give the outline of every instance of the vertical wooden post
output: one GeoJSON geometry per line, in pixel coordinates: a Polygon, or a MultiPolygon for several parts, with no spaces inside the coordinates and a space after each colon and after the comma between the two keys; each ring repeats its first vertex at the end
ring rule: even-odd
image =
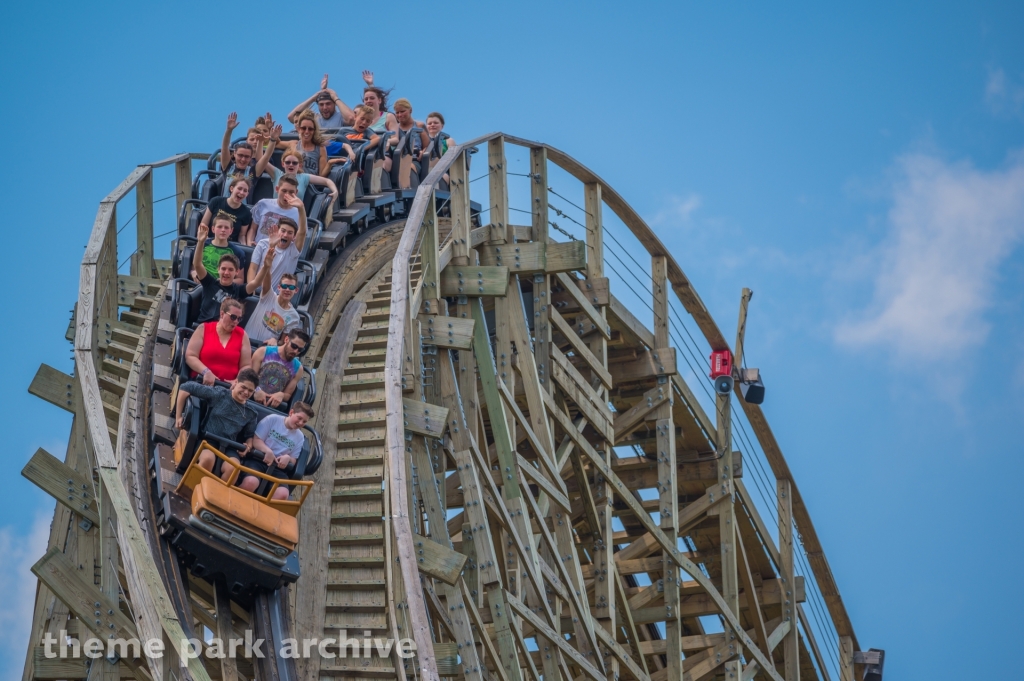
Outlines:
{"type": "Polygon", "coordinates": [[[137,226],[137,249],[132,262],[134,266],[131,271],[133,275],[144,277],[154,277],[153,240],[154,236],[153,191],[153,171],[151,167],[146,174],[135,187],[137,208],[136,222],[137,226]]]}
{"type": "MultiPolygon", "coordinates": [[[[229,640],[234,637],[232,626],[232,616],[229,596],[226,584],[223,580],[216,580],[213,585],[214,591],[216,626],[216,636],[222,641],[222,645],[227,645],[229,640]]],[[[238,681],[238,672],[235,659],[227,654],[221,660],[221,681],[238,681]]]]}
{"type": "MultiPolygon", "coordinates": [[[[117,564],[118,566],[118,549],[116,529],[116,515],[102,480],[97,486],[98,492],[99,527],[96,528],[95,534],[99,539],[96,559],[100,568],[100,591],[113,603],[119,603],[117,564]]],[[[90,667],[88,681],[119,681],[119,663],[111,664],[107,659],[98,659],[90,667]]]]}
{"type": "Polygon", "coordinates": [[[427,206],[423,223],[423,233],[420,250],[421,258],[422,296],[422,310],[412,311],[414,315],[422,313],[434,315],[439,314],[438,301],[440,293],[440,277],[438,253],[439,240],[438,235],[436,211],[436,198],[433,192],[427,206]]]}
{"type": "MultiPolygon", "coordinates": [[[[474,264],[475,255],[470,247],[469,234],[471,228],[469,186],[466,177],[465,157],[463,153],[452,165],[449,170],[451,196],[450,203],[453,248],[451,266],[464,266],[474,264]]],[[[467,430],[478,442],[481,435],[478,425],[478,406],[476,365],[472,350],[461,350],[459,354],[458,381],[465,412],[467,430]]],[[[456,316],[463,319],[472,318],[471,306],[466,296],[457,296],[456,316]]]]}
{"type": "MultiPolygon", "coordinates": [[[[672,416],[672,399],[668,400],[656,410],[656,453],[658,465],[659,513],[659,524],[668,539],[675,545],[678,531],[678,474],[674,424],[672,416]]],[[[663,559],[663,585],[666,613],[666,654],[668,679],[677,679],[682,675],[681,624],[679,618],[680,596],[680,571],[674,560],[666,552],[663,559]]],[[[654,320],[654,351],[667,350],[670,346],[668,294],[669,290],[667,257],[663,256],[652,256],[652,283],[654,320]]],[[[668,392],[672,389],[667,376],[659,376],[658,381],[668,392]]]]}
{"type": "Polygon", "coordinates": [[[488,141],[489,192],[490,206],[489,221],[492,226],[491,240],[503,239],[505,243],[512,243],[514,239],[514,231],[509,223],[508,208],[507,172],[503,138],[499,137],[488,141]]]}
{"type": "Polygon", "coordinates": [[[176,199],[176,219],[180,215],[182,207],[185,201],[191,198],[192,172],[192,158],[185,158],[175,163],[176,199]]]}
{"type": "Polygon", "coordinates": [[[799,681],[799,644],[794,592],[795,579],[794,562],[794,545],[792,495],[791,480],[781,478],[777,483],[779,534],[778,540],[782,614],[783,621],[790,621],[791,628],[780,644],[782,649],[785,681],[799,681]]]}
{"type": "MultiPolygon", "coordinates": [[[[552,391],[550,375],[551,332],[548,309],[550,301],[550,276],[543,273],[534,274],[533,288],[534,304],[534,334],[538,373],[541,385],[548,392],[552,391]]],[[[533,236],[535,241],[546,245],[548,241],[548,210],[547,155],[545,147],[530,149],[531,177],[531,204],[533,236]]]]}
{"type": "Polygon", "coordinates": [[[839,663],[840,681],[854,681],[854,648],[852,636],[840,636],[839,639],[840,648],[839,653],[839,663]]]}
{"type": "MultiPolygon", "coordinates": [[[[491,226],[488,242],[512,243],[514,239],[514,231],[509,223],[508,213],[507,180],[503,138],[499,137],[488,142],[488,152],[490,219],[491,226]]],[[[512,314],[521,314],[514,306],[513,299],[509,296],[499,296],[494,299],[495,310],[496,360],[498,375],[512,394],[515,394],[515,373],[512,369],[512,361],[513,357],[510,318],[512,314]]],[[[516,424],[512,414],[508,414],[508,426],[513,442],[515,441],[516,424]]],[[[510,275],[510,286],[519,287],[518,277],[510,275]]],[[[520,355],[529,349],[516,347],[520,355]]]]}
{"type": "Polygon", "coordinates": [[[471,259],[470,235],[471,225],[469,187],[467,176],[465,153],[461,153],[449,169],[450,185],[450,209],[452,222],[453,254],[452,264],[459,265],[470,265],[474,264],[471,259]]]}

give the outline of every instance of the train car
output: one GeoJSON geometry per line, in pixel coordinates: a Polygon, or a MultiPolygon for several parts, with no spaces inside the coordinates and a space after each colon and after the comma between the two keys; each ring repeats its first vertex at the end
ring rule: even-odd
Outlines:
{"type": "MultiPolygon", "coordinates": [[[[189,275],[200,222],[211,199],[223,195],[226,178],[217,151],[192,181],[192,198],[182,203],[172,261],[171,303],[161,326],[171,330],[171,375],[153,378],[167,397],[153,402],[150,434],[152,492],[160,532],[175,549],[181,564],[197,577],[225,583],[233,596],[244,598],[296,581],[300,577],[297,553],[299,512],[314,483],[307,479],[318,469],[323,456],[319,433],[306,426],[306,444],[288,482],[230,461],[228,452],[241,450],[245,445],[218,437],[206,431],[207,405],[193,394],[185,403],[183,428],[172,428],[176,389],[191,377],[183,356],[196,325],[203,291],[189,275]],[[242,473],[261,479],[256,492],[245,491],[235,484],[242,473]],[[217,461],[212,473],[197,464],[205,451],[217,461]],[[284,484],[291,488],[288,500],[273,500],[274,492],[284,484]],[[235,467],[227,481],[218,475],[228,462],[235,467]]],[[[302,318],[302,329],[312,335],[315,323],[308,306],[329,263],[343,251],[351,238],[404,217],[418,185],[442,155],[432,143],[421,157],[407,137],[392,145],[384,143],[356,148],[354,157],[332,167],[329,176],[339,190],[333,202],[325,188],[309,184],[302,199],[307,213],[308,228],[296,273],[300,284],[293,301],[302,318]],[[383,170],[388,156],[392,164],[389,173],[383,170]]],[[[312,362],[304,362],[302,377],[292,399],[312,404],[317,393],[312,362]]],[[[254,179],[246,204],[274,196],[274,183],[266,173],[254,179]]],[[[243,326],[250,317],[259,299],[252,295],[244,301],[243,326]]],[[[448,194],[446,185],[437,192],[438,213],[445,216],[448,194]]],[[[246,270],[253,248],[233,243],[234,250],[243,252],[242,269],[246,270]]],[[[248,404],[262,417],[278,411],[250,400],[248,404]]],[[[474,224],[479,224],[480,204],[470,205],[474,224]]]]}

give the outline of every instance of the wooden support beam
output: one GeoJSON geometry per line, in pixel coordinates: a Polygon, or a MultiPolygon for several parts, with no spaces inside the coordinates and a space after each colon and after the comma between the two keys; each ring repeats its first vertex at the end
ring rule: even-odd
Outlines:
{"type": "Polygon", "coordinates": [[[588,676],[595,681],[606,681],[603,673],[589,661],[575,648],[566,641],[564,637],[554,631],[516,597],[506,592],[505,597],[509,609],[527,622],[548,639],[555,643],[562,652],[566,655],[588,676]]]}
{"type": "Polygon", "coordinates": [[[432,438],[440,438],[443,434],[446,425],[448,414],[448,408],[421,401],[403,398],[403,402],[405,422],[405,428],[412,432],[432,438]]]}
{"type": "MultiPolygon", "coordinates": [[[[214,594],[215,634],[225,645],[234,635],[232,624],[232,614],[230,598],[226,583],[220,579],[213,584],[214,594]]],[[[221,681],[238,681],[239,673],[235,658],[230,655],[224,655],[220,662],[221,681]]]]}
{"type": "Polygon", "coordinates": [[[440,273],[442,268],[439,262],[438,245],[438,233],[435,197],[432,193],[424,214],[420,251],[421,257],[420,304],[410,308],[413,314],[417,314],[422,311],[434,315],[439,312],[437,299],[440,297],[441,287],[440,273]]]}
{"type": "Polygon", "coordinates": [[[779,534],[778,546],[779,550],[779,565],[780,575],[779,579],[784,591],[782,607],[782,619],[791,623],[791,629],[782,641],[782,652],[785,681],[799,681],[799,648],[798,629],[796,625],[796,600],[793,596],[794,587],[796,583],[794,561],[794,541],[791,485],[789,480],[779,479],[777,483],[779,534]]]}
{"type": "Polygon", "coordinates": [[[541,273],[550,274],[584,269],[586,265],[585,243],[580,241],[542,243],[537,241],[523,243],[487,244],[479,247],[480,265],[508,267],[510,273],[522,275],[541,273]]]}
{"type": "Polygon", "coordinates": [[[57,501],[91,525],[99,524],[99,512],[93,492],[92,482],[41,448],[38,448],[21,472],[23,476],[54,497],[57,501]]]}
{"type": "Polygon", "coordinates": [[[135,188],[137,209],[136,220],[136,251],[132,259],[132,273],[141,276],[153,276],[155,270],[154,265],[154,244],[153,185],[153,175],[151,167],[148,173],[140,179],[135,188]]]}
{"type": "MultiPolygon", "coordinates": [[[[741,642],[751,651],[751,655],[766,667],[770,664],[742,629],[736,614],[719,592],[696,565],[680,553],[678,549],[651,520],[649,514],[619,478],[594,450],[590,443],[578,433],[569,418],[549,403],[549,411],[562,428],[573,440],[578,449],[591,463],[612,485],[616,494],[630,507],[637,519],[656,540],[663,551],[671,555],[678,566],[703,586],[725,620],[737,632],[743,632],[740,636],[741,642]]],[[[775,672],[766,670],[770,677],[776,681],[784,681],[775,672]]]]}
{"type": "Polygon", "coordinates": [[[74,391],[73,386],[75,378],[44,363],[39,368],[28,389],[30,393],[52,404],[70,412],[74,413],[74,391]]]}
{"type": "Polygon", "coordinates": [[[601,434],[603,438],[609,442],[614,442],[615,434],[612,426],[613,416],[605,400],[595,392],[589,383],[557,348],[551,347],[551,361],[552,376],[556,382],[573,402],[594,429],[601,434]]]}
{"type": "Polygon", "coordinates": [[[508,284],[509,271],[508,267],[491,267],[480,265],[471,266],[455,264],[455,258],[441,273],[441,295],[448,297],[466,296],[471,297],[496,296],[505,296],[508,284]]]}
{"type": "Polygon", "coordinates": [[[455,317],[436,315],[420,315],[419,319],[421,326],[423,344],[456,349],[467,350],[472,347],[473,328],[475,323],[473,319],[460,319],[455,317]]]}
{"type": "Polygon", "coordinates": [[[585,361],[588,368],[600,378],[602,385],[610,389],[613,385],[613,378],[602,361],[598,359],[579,335],[556,309],[550,308],[550,317],[555,330],[559,331],[569,342],[573,349],[573,353],[585,361]]]}
{"type": "MultiPolygon", "coordinates": [[[[659,410],[662,404],[666,402],[671,406],[672,402],[672,392],[668,383],[660,384],[649,390],[639,399],[635,405],[626,411],[616,415],[613,423],[614,433],[614,442],[619,443],[653,413],[659,410]]],[[[674,425],[672,429],[674,437],[674,425]]],[[[674,457],[674,445],[672,451],[674,457]]]]}
{"type": "Polygon", "coordinates": [[[521,493],[518,483],[518,476],[513,474],[518,465],[515,457],[514,444],[509,430],[503,402],[498,389],[497,373],[492,355],[490,342],[482,304],[472,305],[472,314],[476,324],[474,330],[474,352],[480,365],[479,378],[488,412],[499,463],[502,472],[501,481],[502,497],[506,500],[518,497],[521,493]]]}
{"type": "Polygon", "coordinates": [[[461,152],[449,169],[450,211],[452,222],[452,230],[451,234],[453,243],[452,262],[460,265],[471,264],[470,258],[471,252],[469,240],[472,227],[470,209],[470,185],[468,181],[467,156],[461,152]]]}
{"type": "Polygon", "coordinates": [[[568,274],[560,273],[555,276],[560,284],[573,300],[590,323],[581,325],[584,328],[578,328],[578,333],[583,336],[595,331],[607,339],[611,339],[611,331],[604,317],[591,303],[579,287],[576,280],[568,274]]]}
{"type": "Polygon", "coordinates": [[[492,240],[499,237],[506,243],[510,244],[515,241],[514,229],[509,223],[507,173],[504,139],[500,136],[492,139],[488,142],[489,208],[489,218],[494,229],[492,233],[492,240]]]}
{"type": "Polygon", "coordinates": [[[635,360],[624,362],[615,362],[610,365],[609,370],[616,385],[623,383],[635,382],[655,378],[660,376],[677,374],[676,359],[676,348],[669,347],[640,353],[635,360]]]}
{"type": "Polygon", "coordinates": [[[456,585],[467,560],[466,556],[442,545],[442,544],[414,533],[414,543],[418,569],[422,572],[451,586],[456,585]]]}
{"type": "MultiPolygon", "coordinates": [[[[135,623],[121,612],[118,602],[109,599],[91,583],[87,583],[76,568],[58,548],[54,546],[30,569],[70,610],[73,615],[98,639],[105,641],[110,635],[127,640],[139,638],[135,623]]],[[[132,659],[122,658],[134,672],[139,668],[139,663],[132,659]]]]}

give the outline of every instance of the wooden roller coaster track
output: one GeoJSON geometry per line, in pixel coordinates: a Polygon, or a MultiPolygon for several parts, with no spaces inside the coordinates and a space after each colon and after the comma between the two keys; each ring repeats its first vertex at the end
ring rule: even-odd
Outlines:
{"type": "MultiPolygon", "coordinates": [[[[299,582],[249,603],[237,602],[219,585],[188,574],[156,530],[146,433],[167,427],[169,346],[168,262],[154,259],[153,173],[172,165],[179,209],[190,193],[193,153],[141,166],[102,201],[82,263],[78,300],[69,336],[74,346],[74,375],[42,365],[29,391],[75,415],[64,460],[39,449],[22,473],[57,500],[47,554],[32,569],[39,579],[23,679],[269,680],[462,678],[466,681],[775,679],[859,679],[858,641],[800,492],[760,407],[734,395],[717,395],[711,419],[678,367],[669,321],[673,296],[712,351],[731,347],[672,255],[631,207],[591,170],[549,146],[495,133],[449,150],[419,187],[404,219],[386,224],[353,241],[327,268],[310,307],[317,327],[305,363],[319,375],[315,425],[323,437],[324,460],[300,517],[299,582]],[[303,657],[284,665],[272,639],[270,661],[181,656],[180,641],[194,637],[208,653],[207,636],[290,635],[302,641],[335,636],[342,629],[355,637],[413,638],[418,655],[406,660],[393,649],[357,659],[303,657]],[[651,329],[614,295],[605,272],[604,215],[614,215],[649,255],[651,329]],[[163,641],[172,652],[158,659],[128,654],[112,659],[46,657],[45,637],[107,639],[113,636],[163,641]],[[776,527],[766,525],[742,478],[749,453],[734,452],[734,404],[738,404],[773,478],[776,527]],[[556,169],[580,182],[586,239],[558,242],[549,228],[549,174],[556,169]],[[529,154],[529,224],[510,221],[507,150],[512,144],[529,154]],[[116,206],[132,192],[137,202],[137,238],[128,275],[118,273],[116,206]],[[471,212],[468,149],[486,148],[486,221],[476,227],[471,212]],[[812,588],[821,603],[812,623],[806,611],[812,588]],[[439,201],[437,185],[446,176],[451,196],[439,201]]],[[[741,357],[747,296],[743,296],[735,352],[741,357]]]]}

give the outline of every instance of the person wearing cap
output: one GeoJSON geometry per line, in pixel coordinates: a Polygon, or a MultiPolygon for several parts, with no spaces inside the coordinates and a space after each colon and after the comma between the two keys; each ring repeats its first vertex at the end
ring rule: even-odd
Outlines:
{"type": "Polygon", "coordinates": [[[317,110],[315,114],[316,121],[321,129],[337,129],[352,124],[354,117],[353,111],[341,100],[333,89],[328,88],[328,74],[325,74],[322,80],[320,89],[293,109],[287,118],[291,123],[295,124],[299,115],[304,111],[311,108],[315,101],[317,110]]]}

